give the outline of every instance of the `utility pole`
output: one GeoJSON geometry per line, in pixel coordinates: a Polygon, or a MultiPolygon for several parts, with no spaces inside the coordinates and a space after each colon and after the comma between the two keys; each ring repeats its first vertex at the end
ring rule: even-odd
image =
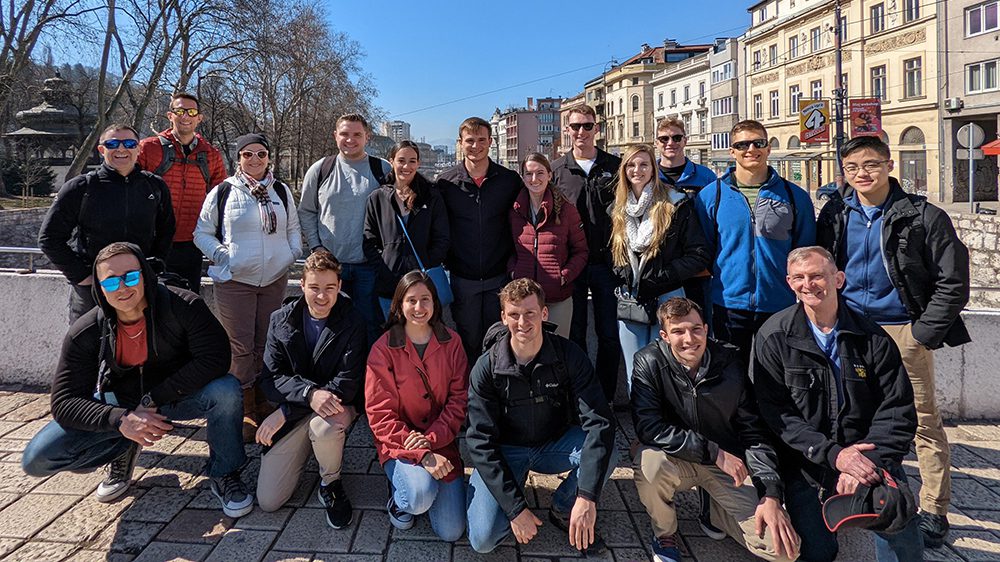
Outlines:
{"type": "Polygon", "coordinates": [[[834,102],[835,110],[835,167],[834,176],[838,189],[843,191],[844,181],[840,151],[845,141],[844,122],[844,104],[847,96],[843,86],[842,35],[841,21],[842,16],[840,0],[835,0],[834,17],[835,76],[834,102]]]}

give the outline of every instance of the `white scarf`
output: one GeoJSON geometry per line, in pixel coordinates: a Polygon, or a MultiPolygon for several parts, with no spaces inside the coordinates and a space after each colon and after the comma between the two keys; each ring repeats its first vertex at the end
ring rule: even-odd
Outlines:
{"type": "Polygon", "coordinates": [[[629,190],[625,207],[626,231],[626,239],[630,250],[635,253],[640,254],[644,253],[651,243],[654,228],[652,218],[648,215],[648,211],[652,204],[652,197],[653,183],[651,182],[644,187],[640,197],[636,198],[633,191],[629,190]]]}

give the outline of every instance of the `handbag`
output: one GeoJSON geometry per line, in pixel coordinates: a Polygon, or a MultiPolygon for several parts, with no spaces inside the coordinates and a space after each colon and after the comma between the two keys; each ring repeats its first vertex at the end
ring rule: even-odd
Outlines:
{"type": "Polygon", "coordinates": [[[454,297],[447,274],[443,266],[438,266],[426,269],[408,233],[405,223],[397,213],[396,217],[413,252],[421,271],[428,275],[435,287],[440,302],[442,306],[448,306],[454,301],[454,297]]]}

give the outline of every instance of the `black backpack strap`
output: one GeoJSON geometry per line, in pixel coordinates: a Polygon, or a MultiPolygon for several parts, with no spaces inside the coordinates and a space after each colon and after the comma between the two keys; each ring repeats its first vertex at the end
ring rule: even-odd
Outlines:
{"type": "Polygon", "coordinates": [[[371,171],[378,185],[380,186],[385,184],[386,180],[382,164],[382,159],[378,158],[379,157],[369,155],[369,163],[371,171]]]}
{"type": "Polygon", "coordinates": [[[331,174],[336,162],[336,156],[328,156],[323,158],[320,169],[320,173],[317,179],[315,197],[315,206],[318,213],[319,211],[319,197],[318,193],[322,184],[331,174]]]}
{"type": "Polygon", "coordinates": [[[275,180],[273,184],[273,187],[287,214],[289,213],[288,196],[288,187],[282,182],[275,180]]]}
{"type": "Polygon", "coordinates": [[[227,181],[225,181],[220,184],[216,194],[217,215],[216,236],[217,239],[220,243],[224,243],[223,234],[223,223],[226,203],[231,192],[232,185],[227,181]]]}
{"type": "Polygon", "coordinates": [[[160,165],[152,172],[156,175],[162,177],[172,166],[176,157],[176,152],[175,147],[172,141],[164,136],[158,135],[158,139],[160,143],[162,155],[160,165]]]}
{"type": "Polygon", "coordinates": [[[207,160],[208,152],[203,150],[196,154],[196,163],[200,170],[205,182],[206,188],[206,193],[210,191],[213,186],[211,184],[211,179],[208,162],[207,160]]]}
{"type": "Polygon", "coordinates": [[[790,240],[794,245],[795,237],[795,224],[797,217],[797,208],[793,193],[788,181],[786,179],[782,178],[783,185],[790,204],[792,217],[792,222],[790,234],[790,240]]]}

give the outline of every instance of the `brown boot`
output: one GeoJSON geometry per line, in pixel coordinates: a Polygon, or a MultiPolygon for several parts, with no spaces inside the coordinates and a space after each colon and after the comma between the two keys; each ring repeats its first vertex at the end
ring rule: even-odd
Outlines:
{"type": "Polygon", "coordinates": [[[243,389],[243,405],[244,413],[242,431],[244,443],[254,443],[259,420],[257,417],[255,395],[253,387],[243,389]]]}

